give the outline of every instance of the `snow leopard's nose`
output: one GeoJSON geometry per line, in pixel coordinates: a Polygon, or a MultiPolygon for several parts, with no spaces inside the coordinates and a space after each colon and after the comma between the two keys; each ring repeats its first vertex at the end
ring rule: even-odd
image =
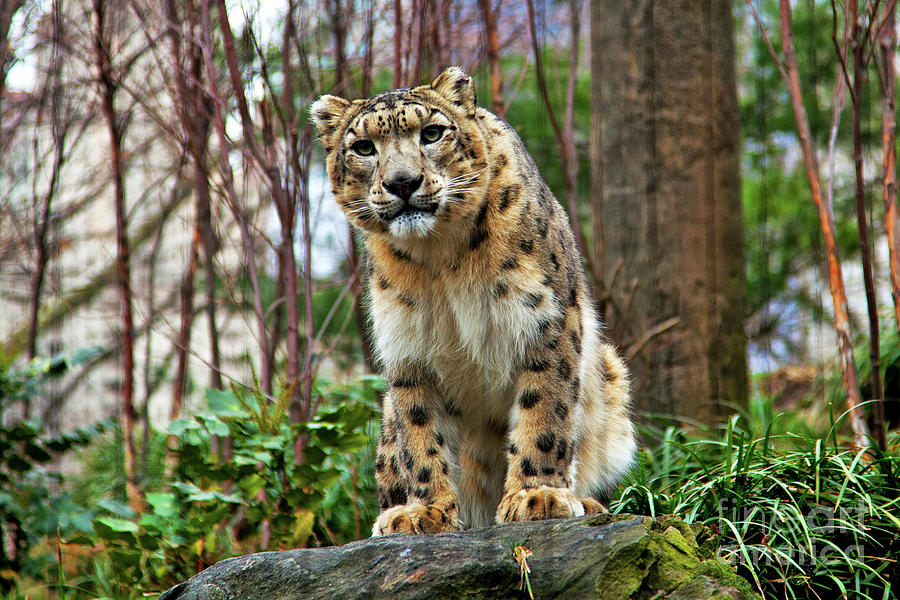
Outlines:
{"type": "Polygon", "coordinates": [[[383,182],[382,185],[387,191],[401,198],[404,202],[408,202],[413,193],[419,188],[425,176],[421,175],[416,178],[401,177],[388,182],[383,182]]]}

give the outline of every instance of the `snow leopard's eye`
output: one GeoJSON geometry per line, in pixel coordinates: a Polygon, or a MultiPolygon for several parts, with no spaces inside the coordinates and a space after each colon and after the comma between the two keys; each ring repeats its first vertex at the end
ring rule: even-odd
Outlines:
{"type": "Polygon", "coordinates": [[[422,141],[427,144],[436,142],[442,137],[443,133],[446,128],[444,126],[436,125],[429,125],[422,129],[421,136],[422,141]]]}
{"type": "Polygon", "coordinates": [[[369,140],[362,139],[355,142],[351,145],[351,149],[361,156],[369,156],[375,154],[375,147],[373,143],[369,140]]]}

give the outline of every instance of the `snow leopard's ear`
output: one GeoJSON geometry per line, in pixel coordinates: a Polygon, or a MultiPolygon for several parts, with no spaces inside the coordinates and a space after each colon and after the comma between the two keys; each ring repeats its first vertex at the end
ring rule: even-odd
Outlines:
{"type": "Polygon", "coordinates": [[[477,98],[473,79],[459,67],[454,66],[448,68],[434,79],[430,87],[436,92],[452,103],[463,109],[468,115],[473,115],[477,107],[477,98]]]}
{"type": "Polygon", "coordinates": [[[318,138],[327,149],[331,146],[331,138],[335,131],[339,122],[351,104],[348,100],[331,95],[323,95],[312,104],[310,108],[311,119],[315,126],[318,138]]]}

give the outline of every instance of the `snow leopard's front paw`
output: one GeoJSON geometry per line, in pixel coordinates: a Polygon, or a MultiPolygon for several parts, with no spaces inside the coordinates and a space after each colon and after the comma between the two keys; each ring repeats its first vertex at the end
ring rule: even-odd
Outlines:
{"type": "Polygon", "coordinates": [[[593,498],[579,498],[584,508],[584,515],[599,514],[603,514],[610,513],[606,505],[593,498]]]}
{"type": "Polygon", "coordinates": [[[374,522],[372,537],[397,533],[404,534],[429,534],[454,532],[460,529],[456,510],[446,510],[436,505],[409,504],[392,507],[382,512],[374,522]]]}
{"type": "Polygon", "coordinates": [[[507,493],[500,502],[495,518],[496,522],[529,521],[564,518],[585,515],[585,507],[581,499],[577,497],[568,488],[556,488],[543,485],[536,488],[520,490],[516,492],[507,493]]]}

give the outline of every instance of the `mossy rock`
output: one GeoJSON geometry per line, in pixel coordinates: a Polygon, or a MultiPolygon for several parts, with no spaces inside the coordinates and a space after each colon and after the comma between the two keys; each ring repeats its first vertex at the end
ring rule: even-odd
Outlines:
{"type": "Polygon", "coordinates": [[[159,600],[269,600],[390,598],[395,599],[474,598],[511,599],[529,598],[527,590],[520,589],[522,577],[513,553],[515,546],[528,548],[529,581],[535,600],[573,599],[622,600],[676,599],[755,600],[760,596],[728,565],[697,545],[694,529],[675,517],[602,516],[564,520],[507,524],[446,535],[392,536],[369,539],[338,547],[254,554],[222,561],[163,594],[159,600]]]}

